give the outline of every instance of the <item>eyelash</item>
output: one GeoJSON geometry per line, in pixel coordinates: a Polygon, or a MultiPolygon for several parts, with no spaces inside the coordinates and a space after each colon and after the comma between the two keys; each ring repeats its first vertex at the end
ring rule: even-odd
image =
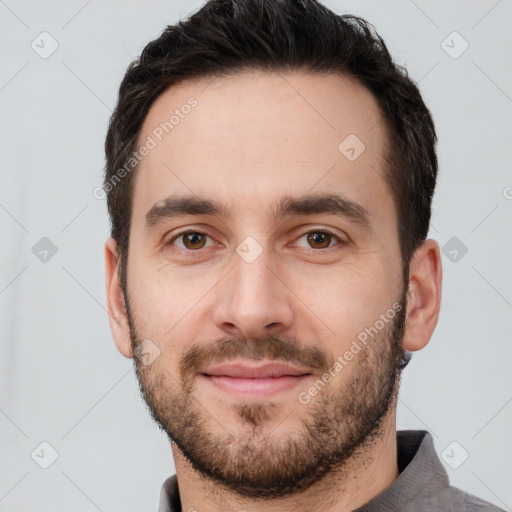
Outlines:
{"type": "MultiPolygon", "coordinates": [[[[331,236],[337,243],[335,243],[325,248],[321,248],[317,249],[310,247],[307,249],[317,252],[328,249],[332,249],[334,247],[338,245],[346,245],[348,242],[342,239],[341,237],[330,231],[325,229],[311,229],[300,236],[295,240],[299,240],[304,237],[312,233],[317,234],[322,234],[331,236]]],[[[174,242],[179,239],[186,235],[191,234],[197,234],[206,236],[211,239],[214,238],[204,232],[197,230],[187,230],[179,233],[172,237],[165,245],[174,245],[174,242]]],[[[178,247],[179,250],[184,251],[190,253],[199,252],[203,249],[209,248],[207,247],[203,247],[199,249],[189,249],[185,247],[178,247]]]]}
{"type": "MultiPolygon", "coordinates": [[[[186,235],[191,234],[197,234],[206,236],[210,238],[210,239],[214,239],[211,236],[204,232],[197,230],[187,230],[179,233],[172,237],[165,245],[173,245],[175,241],[181,238],[186,235]]],[[[199,252],[200,250],[201,249],[196,249],[196,250],[179,247],[177,248],[181,250],[189,252],[199,252]]]]}

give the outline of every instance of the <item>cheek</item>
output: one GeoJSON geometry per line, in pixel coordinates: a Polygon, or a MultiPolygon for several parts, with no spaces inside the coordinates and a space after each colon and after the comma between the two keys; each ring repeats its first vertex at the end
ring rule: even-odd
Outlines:
{"type": "MultiPolygon", "coordinates": [[[[149,338],[161,344],[178,349],[178,340],[185,343],[195,335],[194,328],[202,323],[200,303],[207,293],[214,285],[216,281],[216,275],[211,272],[201,273],[191,273],[190,268],[180,269],[171,269],[167,264],[152,268],[150,264],[146,265],[131,266],[128,281],[128,288],[132,313],[139,335],[149,338]]],[[[142,258],[137,261],[142,262],[142,258]]]]}
{"type": "Polygon", "coordinates": [[[327,326],[327,338],[331,338],[333,344],[337,346],[348,344],[362,331],[366,328],[373,325],[393,304],[397,297],[396,286],[396,269],[384,271],[384,263],[375,261],[371,264],[364,265],[347,263],[330,269],[323,268],[311,269],[308,273],[307,278],[297,276],[295,280],[290,276],[291,283],[295,281],[293,289],[297,296],[301,298],[315,317],[327,326]]]}

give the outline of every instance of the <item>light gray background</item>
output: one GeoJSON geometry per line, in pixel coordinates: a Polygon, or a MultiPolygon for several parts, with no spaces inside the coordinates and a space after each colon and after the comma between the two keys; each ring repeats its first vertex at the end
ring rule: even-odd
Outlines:
{"type": "MultiPolygon", "coordinates": [[[[0,198],[0,230],[2,251],[0,261],[1,348],[0,365],[0,511],[79,511],[156,510],[161,482],[174,471],[169,442],[151,421],[139,395],[131,364],[114,349],[105,310],[103,245],[109,231],[104,201],[93,198],[93,189],[101,184],[107,123],[125,67],[162,28],[202,5],[200,1],[28,1],[0,0],[0,107],[2,156],[0,198]],[[32,247],[46,235],[59,251],[44,264],[32,253],[32,247]],[[44,470],[30,457],[49,463],[50,449],[38,446],[45,440],[60,454],[54,464],[44,470]],[[52,48],[45,30],[58,42],[58,49],[45,60],[31,48],[32,41],[41,53],[52,48]]],[[[443,254],[444,280],[442,308],[438,327],[428,347],[415,355],[403,377],[397,428],[427,428],[433,435],[439,455],[455,440],[444,456],[452,483],[509,510],[512,502],[510,469],[512,458],[511,314],[512,292],[510,219],[512,208],[511,142],[512,100],[511,46],[512,6],[511,1],[330,1],[324,3],[337,12],[352,12],[373,21],[398,62],[406,64],[434,115],[439,138],[440,173],[431,234],[442,246],[456,236],[469,250],[454,263],[443,254]],[[456,470],[448,465],[462,460],[465,449],[470,457],[456,470]],[[470,47],[456,59],[464,42],[451,32],[457,31],[470,47]]]]}

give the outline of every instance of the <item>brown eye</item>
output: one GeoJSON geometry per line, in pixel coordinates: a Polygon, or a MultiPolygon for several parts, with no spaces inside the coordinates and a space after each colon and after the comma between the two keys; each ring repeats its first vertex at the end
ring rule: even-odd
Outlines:
{"type": "Polygon", "coordinates": [[[202,249],[206,244],[208,236],[203,233],[197,232],[186,232],[188,233],[183,233],[176,238],[174,242],[181,242],[177,244],[179,247],[187,249],[192,250],[202,249]]]}
{"type": "Polygon", "coordinates": [[[319,249],[325,248],[329,247],[331,243],[333,238],[330,233],[322,232],[312,232],[307,235],[307,242],[312,248],[319,249]]]}

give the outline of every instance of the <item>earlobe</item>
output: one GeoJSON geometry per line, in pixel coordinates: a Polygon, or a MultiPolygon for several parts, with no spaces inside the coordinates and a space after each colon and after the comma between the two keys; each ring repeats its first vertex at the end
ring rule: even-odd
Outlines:
{"type": "Polygon", "coordinates": [[[403,345],[404,349],[410,351],[416,351],[427,345],[437,324],[440,308],[442,281],[442,266],[439,245],[435,240],[430,239],[425,241],[415,252],[410,264],[409,275],[409,287],[407,295],[407,309],[406,324],[403,345]]]}
{"type": "Polygon", "coordinates": [[[133,358],[133,353],[131,343],[130,332],[124,297],[120,283],[119,276],[119,255],[116,243],[111,237],[105,242],[105,266],[106,292],[109,321],[113,337],[116,345],[120,353],[127,358],[133,358]]]}

